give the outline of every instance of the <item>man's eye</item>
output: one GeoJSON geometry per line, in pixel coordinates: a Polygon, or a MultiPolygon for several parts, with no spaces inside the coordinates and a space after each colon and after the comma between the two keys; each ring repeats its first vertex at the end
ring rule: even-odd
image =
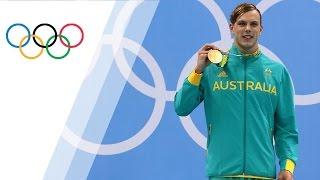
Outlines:
{"type": "Polygon", "coordinates": [[[238,25],[243,26],[246,24],[243,22],[239,22],[238,25]]]}
{"type": "Polygon", "coordinates": [[[251,23],[251,26],[255,27],[258,26],[258,23],[251,23]]]}

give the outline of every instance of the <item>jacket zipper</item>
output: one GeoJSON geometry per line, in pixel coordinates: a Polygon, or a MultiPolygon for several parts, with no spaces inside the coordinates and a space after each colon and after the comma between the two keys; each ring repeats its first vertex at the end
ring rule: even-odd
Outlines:
{"type": "Polygon", "coordinates": [[[212,126],[211,128],[211,123],[209,124],[208,137],[208,146],[210,144],[211,136],[211,132],[212,126]]]}
{"type": "Polygon", "coordinates": [[[244,66],[245,67],[244,72],[244,129],[243,144],[244,142],[243,147],[244,147],[243,150],[243,174],[245,174],[246,164],[246,120],[247,116],[246,118],[247,102],[246,103],[247,99],[247,91],[246,87],[247,77],[247,59],[245,59],[244,62],[245,63],[244,66]]]}
{"type": "Polygon", "coordinates": [[[274,150],[273,141],[273,128],[270,128],[270,134],[271,138],[270,136],[271,142],[271,144],[274,150]]]}
{"type": "Polygon", "coordinates": [[[208,156],[208,152],[211,139],[211,132],[212,126],[211,128],[211,123],[209,123],[208,130],[207,143],[206,155],[208,156]]]}

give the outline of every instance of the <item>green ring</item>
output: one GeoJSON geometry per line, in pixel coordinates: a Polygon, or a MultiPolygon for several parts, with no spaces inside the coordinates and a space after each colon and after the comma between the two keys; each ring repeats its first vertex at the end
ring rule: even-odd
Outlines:
{"type": "MultiPolygon", "coordinates": [[[[60,56],[54,56],[54,55],[50,53],[49,48],[49,46],[48,48],[50,41],[56,36],[54,35],[50,37],[46,43],[46,50],[49,56],[55,59],[62,59],[66,57],[69,53],[70,51],[70,47],[68,47],[68,49],[66,53],[64,55],[60,56]]],[[[70,42],[65,36],[61,35],[58,36],[60,36],[65,40],[67,41],[68,45],[69,46],[70,46],[70,42]]]]}

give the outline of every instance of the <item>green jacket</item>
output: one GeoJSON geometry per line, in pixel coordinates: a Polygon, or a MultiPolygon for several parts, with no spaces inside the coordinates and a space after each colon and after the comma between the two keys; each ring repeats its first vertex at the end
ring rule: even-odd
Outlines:
{"type": "Polygon", "coordinates": [[[204,100],[204,106],[208,131],[207,140],[207,152],[208,150],[206,171],[208,176],[215,177],[230,176],[235,177],[245,177],[254,176],[270,178],[276,178],[276,164],[275,151],[280,161],[280,166],[281,170],[288,170],[293,172],[297,159],[298,134],[295,121],[294,98],[294,90],[290,76],[286,68],[281,64],[270,59],[262,53],[260,51],[254,55],[244,56],[235,56],[235,54],[242,54],[234,44],[229,52],[230,52],[226,66],[220,68],[214,64],[207,66],[202,74],[191,73],[184,83],[181,89],[176,93],[174,103],[176,113],[180,116],[187,116],[204,100]]]}

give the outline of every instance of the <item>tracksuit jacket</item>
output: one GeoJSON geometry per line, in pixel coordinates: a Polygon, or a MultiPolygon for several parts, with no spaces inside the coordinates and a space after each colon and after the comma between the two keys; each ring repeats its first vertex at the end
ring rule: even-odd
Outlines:
{"type": "Polygon", "coordinates": [[[198,74],[193,71],[185,80],[182,87],[175,95],[174,104],[176,113],[180,116],[188,116],[203,100],[207,127],[207,155],[206,172],[209,177],[249,177],[265,179],[274,179],[276,176],[276,155],[278,156],[281,170],[287,170],[293,173],[297,159],[298,132],[296,126],[295,120],[294,99],[294,90],[290,76],[285,66],[268,58],[262,52],[258,51],[254,54],[249,55],[245,55],[240,52],[236,45],[233,45],[229,51],[227,64],[223,68],[213,64],[208,65],[204,70],[202,74],[198,74]],[[240,57],[234,54],[244,55],[240,57]]]}

